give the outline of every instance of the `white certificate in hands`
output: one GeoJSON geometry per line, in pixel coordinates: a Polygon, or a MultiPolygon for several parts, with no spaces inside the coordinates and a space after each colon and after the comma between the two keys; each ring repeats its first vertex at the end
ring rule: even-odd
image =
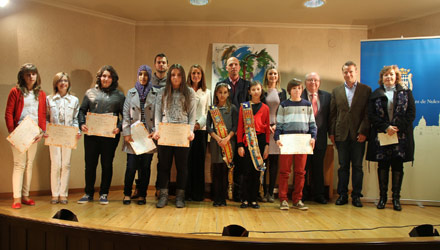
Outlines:
{"type": "Polygon", "coordinates": [[[161,123],[160,123],[159,126],[159,137],[158,144],[160,145],[180,147],[189,147],[189,140],[188,138],[190,134],[190,125],[188,124],[161,123]]]}
{"type": "Polygon", "coordinates": [[[47,123],[47,128],[46,133],[48,136],[45,140],[45,145],[49,146],[66,147],[64,148],[76,149],[77,145],[77,139],[76,137],[78,133],[78,127],[68,126],[53,124],[49,123],[48,125],[47,123]]]}
{"type": "Polygon", "coordinates": [[[283,146],[281,147],[280,148],[280,153],[283,154],[313,154],[313,149],[310,143],[311,139],[311,134],[283,134],[281,135],[280,136],[280,140],[283,146]]]}
{"type": "Polygon", "coordinates": [[[35,137],[39,135],[40,133],[40,129],[38,125],[28,116],[26,116],[22,121],[15,129],[6,139],[18,150],[22,153],[24,153],[34,142],[35,137]]]}
{"type": "Polygon", "coordinates": [[[98,136],[115,138],[116,135],[112,132],[116,128],[117,118],[119,117],[113,115],[105,114],[92,113],[88,112],[86,118],[86,125],[88,129],[87,135],[94,135],[98,136]]]}
{"type": "Polygon", "coordinates": [[[143,123],[139,121],[131,125],[131,136],[133,140],[134,141],[129,143],[135,152],[137,156],[138,155],[150,152],[156,149],[156,146],[152,139],[147,137],[149,134],[143,123]]]}
{"type": "Polygon", "coordinates": [[[397,133],[395,133],[391,136],[386,133],[378,133],[378,137],[380,144],[380,146],[384,146],[393,144],[397,144],[398,142],[398,140],[397,133]]]}

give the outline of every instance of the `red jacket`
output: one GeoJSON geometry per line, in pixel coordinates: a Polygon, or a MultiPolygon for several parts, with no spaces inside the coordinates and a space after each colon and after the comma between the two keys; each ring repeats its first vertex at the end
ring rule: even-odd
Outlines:
{"type": "MultiPolygon", "coordinates": [[[[5,115],[6,125],[9,133],[11,133],[18,125],[20,118],[24,105],[24,100],[23,96],[21,92],[17,87],[13,87],[9,93],[6,108],[5,115]]],[[[40,90],[38,99],[39,103],[38,110],[38,124],[40,128],[44,131],[46,131],[46,95],[44,91],[40,90]]]]}
{"type": "MultiPolygon", "coordinates": [[[[269,108],[266,104],[262,103],[262,106],[254,116],[255,129],[257,134],[261,134],[265,133],[266,135],[266,143],[269,144],[270,134],[270,127],[269,108]]],[[[247,141],[245,136],[246,136],[244,129],[243,113],[242,106],[240,106],[239,117],[237,131],[237,143],[238,145],[242,143],[247,147],[247,141]]]]}

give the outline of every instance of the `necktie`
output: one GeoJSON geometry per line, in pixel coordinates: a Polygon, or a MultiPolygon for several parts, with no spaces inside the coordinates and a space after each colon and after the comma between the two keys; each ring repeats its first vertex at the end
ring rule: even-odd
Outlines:
{"type": "Polygon", "coordinates": [[[318,107],[317,98],[316,94],[312,94],[310,95],[311,97],[313,110],[314,112],[314,116],[316,116],[318,112],[318,107]]]}

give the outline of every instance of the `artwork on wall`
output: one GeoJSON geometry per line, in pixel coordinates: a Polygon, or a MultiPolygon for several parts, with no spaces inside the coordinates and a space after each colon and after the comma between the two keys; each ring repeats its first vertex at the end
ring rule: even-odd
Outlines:
{"type": "Polygon", "coordinates": [[[240,61],[241,70],[240,71],[240,77],[250,81],[260,81],[262,84],[265,70],[269,67],[278,65],[278,44],[235,44],[213,43],[212,64],[212,89],[214,89],[216,83],[228,78],[228,73],[226,70],[226,63],[228,58],[235,57],[240,61]]]}

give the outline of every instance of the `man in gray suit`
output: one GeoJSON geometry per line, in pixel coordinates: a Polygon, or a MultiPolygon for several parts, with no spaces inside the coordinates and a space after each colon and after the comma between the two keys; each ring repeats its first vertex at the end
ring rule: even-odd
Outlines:
{"type": "Polygon", "coordinates": [[[331,98],[330,119],[330,138],[332,142],[336,147],[338,151],[339,164],[338,175],[338,186],[337,191],[339,195],[335,205],[343,205],[348,203],[348,187],[350,172],[350,161],[352,165],[352,204],[357,207],[363,207],[360,199],[362,196],[363,168],[362,163],[365,150],[365,143],[369,130],[370,125],[367,115],[367,106],[369,97],[371,93],[371,88],[357,81],[357,67],[354,62],[348,61],[343,65],[342,70],[343,76],[345,80],[344,84],[335,88],[332,92],[331,98]]]}
{"type": "Polygon", "coordinates": [[[324,195],[324,175],[323,171],[324,165],[324,159],[327,147],[328,119],[329,121],[331,94],[325,91],[319,90],[320,84],[320,78],[319,74],[315,72],[311,72],[305,76],[305,83],[306,91],[303,91],[301,98],[311,102],[314,111],[316,124],[318,129],[317,137],[314,150],[313,151],[313,155],[308,155],[306,166],[307,175],[303,193],[306,194],[316,202],[322,204],[326,204],[327,202],[324,195]]]}

